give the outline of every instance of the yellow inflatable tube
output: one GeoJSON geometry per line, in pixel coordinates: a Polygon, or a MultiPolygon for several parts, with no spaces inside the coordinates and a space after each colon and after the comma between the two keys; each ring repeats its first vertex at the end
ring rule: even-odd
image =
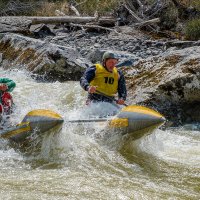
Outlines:
{"type": "Polygon", "coordinates": [[[124,134],[126,133],[130,133],[136,131],[148,128],[148,127],[157,126],[161,125],[165,120],[165,117],[156,111],[146,107],[142,106],[135,105],[132,105],[125,107],[110,121],[109,122],[109,127],[116,128],[122,128],[125,130],[124,134]]]}
{"type": "Polygon", "coordinates": [[[6,130],[0,131],[0,137],[13,140],[16,142],[22,142],[33,133],[33,132],[37,134],[41,134],[52,129],[53,128],[60,128],[62,125],[64,121],[62,117],[58,114],[53,111],[49,110],[39,109],[38,110],[34,110],[29,112],[24,118],[21,123],[15,126],[11,127],[6,130]]]}

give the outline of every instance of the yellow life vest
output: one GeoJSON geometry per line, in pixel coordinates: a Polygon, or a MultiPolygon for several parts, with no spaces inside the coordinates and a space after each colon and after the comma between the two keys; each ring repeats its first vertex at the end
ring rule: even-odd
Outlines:
{"type": "Polygon", "coordinates": [[[98,86],[97,89],[99,91],[105,94],[106,95],[110,96],[114,96],[117,92],[118,86],[118,79],[119,77],[118,72],[116,67],[115,66],[112,72],[107,71],[101,64],[95,64],[96,68],[95,78],[90,82],[90,85],[93,86],[98,86]]]}

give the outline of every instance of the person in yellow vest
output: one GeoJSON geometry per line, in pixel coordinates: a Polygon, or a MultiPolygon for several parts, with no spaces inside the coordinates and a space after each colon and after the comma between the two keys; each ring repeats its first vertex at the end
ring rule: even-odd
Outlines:
{"type": "Polygon", "coordinates": [[[126,85],[124,76],[120,70],[118,70],[116,66],[118,62],[118,59],[116,55],[112,52],[104,52],[102,60],[102,64],[95,64],[91,67],[87,68],[83,76],[81,77],[80,82],[81,87],[85,90],[88,91],[88,98],[86,104],[88,104],[91,102],[108,102],[112,103],[114,100],[115,95],[118,93],[117,105],[118,104],[123,105],[125,102],[127,95],[126,85]]]}

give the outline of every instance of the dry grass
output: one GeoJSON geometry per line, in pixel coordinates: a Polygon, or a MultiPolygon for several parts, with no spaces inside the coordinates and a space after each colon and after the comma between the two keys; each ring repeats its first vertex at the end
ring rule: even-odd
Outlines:
{"type": "MultiPolygon", "coordinates": [[[[108,12],[112,12],[119,4],[119,1],[115,0],[87,0],[87,1],[79,6],[78,7],[79,10],[83,13],[92,14],[96,11],[101,14],[104,14],[108,12]]],[[[78,3],[83,2],[83,0],[77,0],[78,3]]]]}
{"type": "MultiPolygon", "coordinates": [[[[120,1],[118,0],[76,0],[77,5],[76,7],[81,14],[84,15],[93,15],[96,11],[101,15],[105,15],[111,13],[113,13],[113,10],[119,6],[120,1]]],[[[59,10],[65,13],[67,15],[72,14],[74,13],[70,13],[69,7],[66,5],[71,1],[69,0],[58,0],[53,2],[53,1],[44,0],[43,3],[43,5],[40,10],[36,11],[34,14],[38,16],[54,16],[55,14],[55,10],[59,10]]],[[[200,0],[179,0],[179,2],[185,6],[193,6],[198,9],[200,10],[200,0]]],[[[154,2],[154,0],[147,0],[150,4],[154,2]]]]}
{"type": "MultiPolygon", "coordinates": [[[[93,15],[96,11],[101,15],[105,14],[110,13],[118,6],[119,2],[120,1],[114,0],[77,0],[77,7],[76,5],[77,10],[82,14],[80,15],[93,15]]],[[[68,4],[70,1],[71,0],[66,1],[66,0],[61,1],[49,2],[47,0],[45,1],[44,1],[42,6],[39,10],[32,14],[39,16],[55,16],[55,10],[59,10],[63,12],[67,15],[74,14],[70,12],[68,4]]]]}
{"type": "Polygon", "coordinates": [[[183,5],[188,7],[191,6],[192,6],[198,9],[199,11],[200,9],[200,1],[198,0],[179,0],[182,5],[183,3],[183,5]]]}
{"type": "Polygon", "coordinates": [[[55,16],[55,10],[61,10],[62,6],[63,6],[63,2],[52,2],[44,1],[42,4],[41,8],[36,11],[33,13],[32,14],[32,15],[41,16],[55,16]]]}

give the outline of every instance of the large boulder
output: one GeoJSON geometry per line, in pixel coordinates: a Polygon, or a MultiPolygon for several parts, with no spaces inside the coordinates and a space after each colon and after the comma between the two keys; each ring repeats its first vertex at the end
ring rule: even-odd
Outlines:
{"type": "Polygon", "coordinates": [[[7,17],[0,17],[0,33],[10,32],[19,33],[27,33],[25,34],[29,33],[29,29],[32,23],[33,22],[25,17],[12,17],[14,16],[10,17],[6,16],[7,17]]]}
{"type": "Polygon", "coordinates": [[[0,34],[0,54],[2,54],[2,61],[0,65],[5,68],[12,68],[16,67],[21,68],[25,68],[30,71],[36,74],[40,75],[44,78],[50,80],[57,80],[61,81],[72,80],[79,80],[82,74],[89,63],[86,59],[83,59],[75,49],[46,42],[40,40],[27,37],[11,33],[5,34],[0,34]]]}
{"type": "Polygon", "coordinates": [[[133,103],[144,104],[156,108],[161,112],[169,119],[177,123],[182,122],[187,122],[200,121],[200,50],[199,46],[194,47],[186,48],[181,50],[177,50],[172,48],[167,51],[160,56],[153,57],[145,60],[140,61],[133,66],[125,69],[124,70],[126,77],[129,94],[128,102],[133,103]]]}

